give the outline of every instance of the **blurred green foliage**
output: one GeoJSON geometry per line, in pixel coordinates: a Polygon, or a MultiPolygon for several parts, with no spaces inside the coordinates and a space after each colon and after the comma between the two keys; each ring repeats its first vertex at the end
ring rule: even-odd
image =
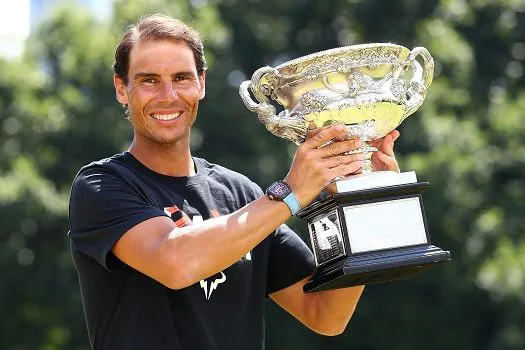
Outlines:
{"type": "MultiPolygon", "coordinates": [[[[274,137],[246,110],[238,95],[238,85],[260,66],[275,65],[298,56],[338,46],[369,42],[393,42],[409,47],[426,46],[436,61],[436,74],[423,107],[399,127],[402,135],[395,148],[403,169],[415,169],[419,178],[432,183],[424,198],[431,237],[441,247],[452,251],[453,261],[413,279],[394,283],[368,286],[345,334],[331,339],[313,334],[269,302],[267,348],[271,350],[316,349],[390,349],[521,350],[525,348],[525,173],[525,75],[525,2],[518,0],[334,0],[330,1],[226,0],[121,0],[114,3],[113,19],[100,23],[92,14],[71,6],[60,7],[33,32],[21,61],[0,61],[0,275],[0,348],[7,350],[30,349],[88,349],[88,344],[75,271],[69,254],[67,206],[69,186],[77,170],[86,163],[125,150],[133,135],[121,107],[116,102],[112,82],[113,51],[120,34],[130,22],[147,13],[159,12],[176,16],[200,29],[205,41],[208,64],[207,93],[192,135],[193,153],[242,172],[264,186],[285,175],[295,148],[288,142],[274,137]]],[[[304,223],[292,220],[291,224],[304,234],[304,223]]]]}

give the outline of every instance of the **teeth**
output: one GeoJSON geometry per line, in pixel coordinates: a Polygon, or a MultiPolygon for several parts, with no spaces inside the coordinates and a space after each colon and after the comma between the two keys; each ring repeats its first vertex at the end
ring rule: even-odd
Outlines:
{"type": "Polygon", "coordinates": [[[156,119],[161,120],[166,120],[164,121],[171,120],[172,120],[180,116],[181,112],[177,112],[179,113],[171,114],[153,114],[152,116],[156,119]]]}

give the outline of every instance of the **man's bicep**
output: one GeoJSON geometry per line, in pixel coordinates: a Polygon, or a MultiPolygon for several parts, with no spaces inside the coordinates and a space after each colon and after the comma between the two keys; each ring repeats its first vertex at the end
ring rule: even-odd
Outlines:
{"type": "Polygon", "coordinates": [[[154,217],[137,224],[122,235],[112,248],[112,253],[120,260],[131,267],[154,279],[168,287],[173,283],[174,265],[174,256],[170,252],[170,246],[168,239],[170,234],[176,227],[172,220],[167,217],[154,217]]]}

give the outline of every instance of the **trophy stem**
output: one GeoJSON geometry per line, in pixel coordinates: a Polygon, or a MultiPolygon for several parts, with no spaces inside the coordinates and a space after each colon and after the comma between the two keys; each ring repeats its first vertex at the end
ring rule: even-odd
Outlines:
{"type": "Polygon", "coordinates": [[[374,171],[371,160],[371,157],[374,151],[375,152],[379,150],[375,147],[370,146],[368,142],[362,140],[363,147],[359,148],[357,151],[360,153],[364,153],[365,158],[363,164],[362,171],[361,169],[361,174],[368,174],[373,172],[374,171]]]}

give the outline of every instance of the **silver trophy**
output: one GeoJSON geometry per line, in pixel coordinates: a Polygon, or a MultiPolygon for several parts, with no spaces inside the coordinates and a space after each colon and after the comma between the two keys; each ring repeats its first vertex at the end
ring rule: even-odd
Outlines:
{"type": "Polygon", "coordinates": [[[414,172],[399,173],[387,171],[375,172],[370,161],[372,153],[378,150],[367,143],[384,137],[421,106],[432,81],[434,69],[433,59],[427,49],[420,47],[410,50],[402,46],[388,43],[377,43],[342,47],[316,53],[292,60],[276,67],[262,67],[240,86],[240,96],[249,110],[257,114],[260,120],[272,134],[300,145],[306,139],[307,130],[335,123],[345,123],[349,137],[360,139],[363,145],[358,151],[366,154],[362,174],[336,180],[336,193],[303,209],[297,216],[306,219],[318,270],[304,288],[306,292],[396,280],[412,276],[450,258],[450,253],[430,243],[422,201],[422,194],[429,182],[418,182],[414,172]],[[285,108],[277,114],[274,104],[280,104],[285,108]]]}

